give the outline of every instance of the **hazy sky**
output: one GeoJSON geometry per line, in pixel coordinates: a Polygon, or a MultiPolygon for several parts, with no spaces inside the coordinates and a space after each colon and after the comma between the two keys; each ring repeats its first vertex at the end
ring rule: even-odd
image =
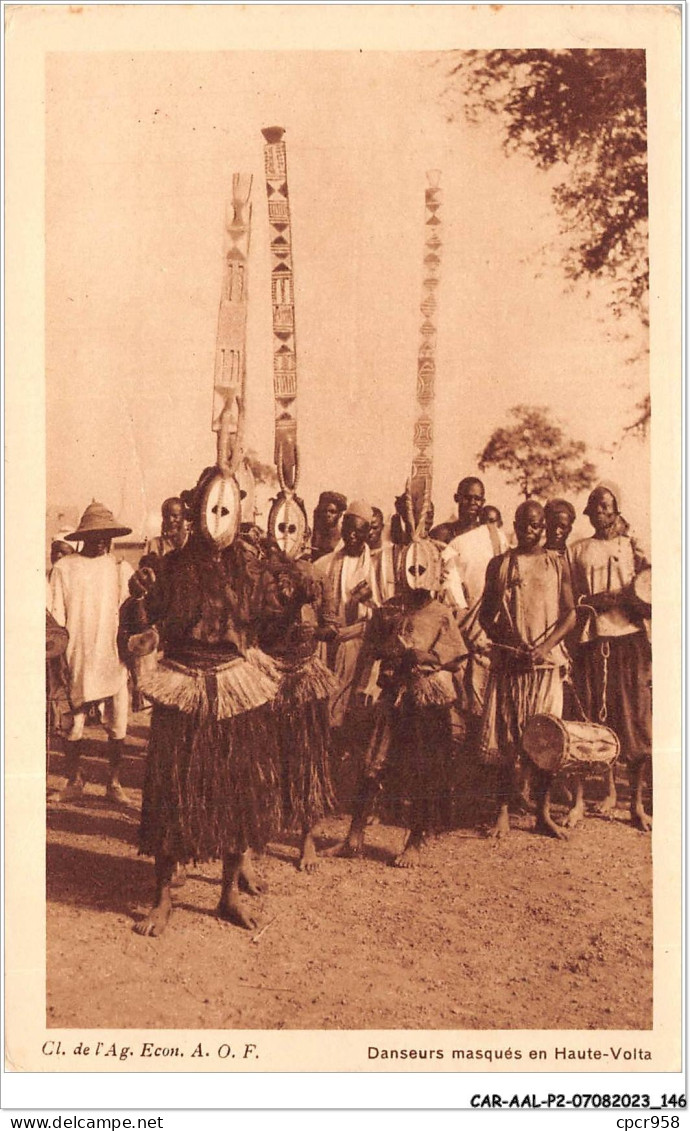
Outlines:
{"type": "MultiPolygon", "coordinates": [[[[293,233],[302,495],[311,511],[320,490],[330,488],[380,504],[387,513],[409,474],[421,297],[425,169],[442,170],[443,263],[439,288],[434,498],[439,519],[450,514],[456,479],[475,470],[477,454],[515,403],[548,405],[575,437],[586,441],[602,474],[622,483],[626,513],[644,534],[648,527],[649,450],[631,439],[606,456],[648,385],[640,327],[612,321],[604,287],[567,289],[560,267],[557,223],[549,196],[551,181],[522,156],[504,157],[496,123],[474,127],[446,120],[441,57],[411,53],[331,52],[98,53],[50,55],[46,75],[47,314],[46,325],[48,504],[82,508],[95,496],[141,534],[153,528],[161,499],[191,485],[216,455],[210,426],[216,322],[223,267],[223,225],[233,171],[254,173],[248,328],[248,444],[269,461],[273,448],[272,336],[268,234],[261,127],[285,126],[293,233]]],[[[510,517],[517,498],[496,473],[485,476],[488,496],[510,517]]]]}

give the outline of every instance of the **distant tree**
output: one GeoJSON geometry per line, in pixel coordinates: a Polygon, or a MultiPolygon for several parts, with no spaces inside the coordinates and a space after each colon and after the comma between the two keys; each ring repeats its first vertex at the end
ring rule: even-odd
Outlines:
{"type": "Polygon", "coordinates": [[[635,407],[636,415],[634,420],[623,429],[623,438],[628,435],[644,441],[648,434],[651,422],[651,399],[648,393],[635,407]]]}
{"type": "Polygon", "coordinates": [[[558,423],[550,418],[548,408],[519,405],[509,411],[513,421],[509,426],[496,429],[478,458],[480,471],[495,467],[504,472],[507,483],[517,487],[526,500],[534,496],[547,498],[560,493],[579,493],[589,488],[596,479],[596,466],[585,457],[586,447],[584,442],[570,439],[558,423]]]}
{"type": "Polygon", "coordinates": [[[615,299],[617,309],[631,304],[644,316],[643,302],[648,290],[647,220],[648,216],[646,93],[645,51],[637,49],[521,49],[459,52],[449,75],[458,83],[466,116],[475,121],[485,112],[499,115],[505,123],[505,149],[525,151],[543,171],[560,165],[564,174],[553,190],[553,200],[572,242],[563,267],[570,278],[608,275],[618,282],[615,299]]]}
{"type": "MultiPolygon", "coordinates": [[[[525,151],[540,169],[563,171],[551,193],[569,245],[562,262],[568,279],[609,278],[613,286],[611,307],[616,316],[632,309],[646,326],[649,283],[646,74],[644,49],[547,49],[486,50],[455,53],[447,96],[460,95],[465,117],[474,122],[487,113],[496,115],[505,125],[505,151],[525,151]]],[[[645,437],[651,416],[649,396],[638,404],[639,416],[625,433],[645,437]]]]}
{"type": "Polygon", "coordinates": [[[275,466],[262,462],[260,458],[256,452],[250,449],[245,454],[245,458],[256,482],[260,484],[265,484],[273,486],[278,484],[278,478],[275,466]]]}

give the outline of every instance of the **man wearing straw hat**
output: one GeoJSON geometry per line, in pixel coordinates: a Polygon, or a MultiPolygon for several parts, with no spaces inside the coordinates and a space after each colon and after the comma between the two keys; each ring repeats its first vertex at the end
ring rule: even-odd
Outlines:
{"type": "Polygon", "coordinates": [[[113,538],[130,534],[131,530],[116,521],[111,511],[94,500],[85,510],[77,530],[65,536],[67,541],[83,543],[81,551],[63,557],[54,564],[50,581],[52,614],[59,625],[66,628],[69,635],[66,656],[69,673],[69,695],[73,710],[71,727],[66,735],[66,758],[67,784],[56,800],[78,800],[84,792],[84,780],[81,768],[82,741],[88,705],[95,702],[104,704],[103,721],[109,736],[109,778],[106,795],[109,800],[120,803],[128,800],[120,784],[119,775],[123,758],[128,714],[127,669],[118,656],[117,639],[120,606],[128,595],[128,583],[133,571],[127,562],[117,562],[110,552],[113,538]]]}

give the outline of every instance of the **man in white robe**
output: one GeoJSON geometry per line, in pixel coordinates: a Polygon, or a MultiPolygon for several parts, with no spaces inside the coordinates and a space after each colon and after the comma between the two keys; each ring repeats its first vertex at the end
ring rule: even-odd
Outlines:
{"type": "Polygon", "coordinates": [[[508,549],[508,543],[502,530],[494,523],[473,526],[453,539],[442,553],[442,559],[445,567],[444,600],[455,610],[456,618],[470,653],[464,674],[458,678],[459,706],[473,720],[481,720],[486,686],[488,680],[490,643],[478,620],[478,614],[485,586],[486,570],[491,560],[508,549]]]}
{"type": "Polygon", "coordinates": [[[110,552],[112,539],[132,532],[116,522],[111,511],[95,501],[86,510],[76,531],[66,537],[70,540],[84,543],[81,552],[63,557],[54,566],[50,581],[52,614],[58,624],[67,629],[69,636],[66,657],[69,673],[69,696],[73,711],[71,728],[65,736],[67,749],[66,766],[68,781],[58,800],[77,800],[84,792],[84,780],[81,769],[81,744],[89,703],[103,703],[103,722],[109,736],[109,779],[106,794],[109,800],[122,803],[128,800],[119,779],[127,728],[128,708],[127,669],[118,655],[117,640],[120,607],[128,596],[128,583],[133,571],[127,562],[117,562],[110,552]]]}

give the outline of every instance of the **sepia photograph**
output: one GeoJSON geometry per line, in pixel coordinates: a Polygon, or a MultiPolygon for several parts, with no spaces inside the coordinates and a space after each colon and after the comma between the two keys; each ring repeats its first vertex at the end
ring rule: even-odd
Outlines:
{"type": "MultiPolygon", "coordinates": [[[[677,618],[680,512],[655,513],[655,456],[681,376],[669,371],[657,414],[649,211],[653,148],[645,37],[552,40],[497,34],[435,46],[264,47],[55,49],[44,53],[44,271],[45,537],[40,566],[45,574],[45,1016],[36,1020],[50,1038],[66,1031],[120,1030],[144,1070],[193,1054],[197,1041],[129,1041],[135,1031],[346,1031],[363,1032],[368,1069],[400,1069],[401,1050],[428,1069],[444,1030],[467,1055],[453,1070],[477,1070],[475,1033],[600,1034],[607,1049],[655,1030],[659,863],[681,876],[661,837],[679,847],[680,747],[656,741],[657,690],[681,656],[652,645],[652,539],[665,620],[677,618]]],[[[105,1041],[99,1071],[121,1059],[122,1042],[105,1041]]],[[[670,499],[680,499],[680,464],[671,465],[670,499]]],[[[637,14],[674,21],[671,9],[644,7],[637,14]]],[[[667,455],[678,457],[677,434],[667,433],[667,455]]]]}

